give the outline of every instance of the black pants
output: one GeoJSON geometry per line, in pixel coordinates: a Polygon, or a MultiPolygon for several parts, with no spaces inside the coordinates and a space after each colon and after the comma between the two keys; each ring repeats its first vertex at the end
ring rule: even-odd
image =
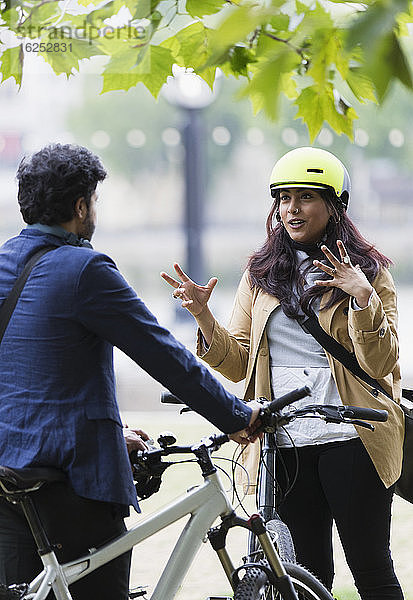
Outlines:
{"type": "MultiPolygon", "coordinates": [[[[124,532],[126,528],[120,510],[112,504],[82,498],[76,495],[67,483],[55,483],[43,487],[38,491],[31,494],[51,543],[61,544],[62,548],[56,551],[59,562],[66,562],[86,554],[89,548],[96,547],[124,532]]],[[[13,505],[0,497],[0,581],[7,584],[31,581],[43,568],[25,518],[19,506],[13,505]]],[[[74,600],[128,600],[128,592],[130,561],[130,551],[96,570],[88,576],[69,586],[74,600]]]]}
{"type": "MultiPolygon", "coordinates": [[[[293,537],[298,561],[311,571],[331,590],[333,582],[334,572],[332,543],[332,522],[335,521],[349,567],[362,600],[401,600],[403,595],[394,571],[389,547],[391,511],[393,488],[385,489],[361,441],[357,439],[298,448],[299,462],[298,480],[279,508],[279,514],[289,527],[293,537]]],[[[285,487],[285,476],[281,458],[284,459],[290,478],[294,476],[296,463],[294,449],[284,449],[278,450],[277,467],[277,479],[285,487]]]]}

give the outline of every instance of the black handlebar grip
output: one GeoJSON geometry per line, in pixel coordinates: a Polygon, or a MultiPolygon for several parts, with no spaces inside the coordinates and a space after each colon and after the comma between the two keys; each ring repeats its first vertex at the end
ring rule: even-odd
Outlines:
{"type": "Polygon", "coordinates": [[[226,434],[217,434],[214,436],[214,440],[217,445],[220,446],[230,441],[230,439],[228,435],[226,434]]]}
{"type": "Polygon", "coordinates": [[[307,396],[311,395],[312,390],[310,386],[303,386],[305,387],[295,389],[280,397],[275,399],[269,404],[269,408],[271,412],[279,411],[283,408],[294,402],[307,396]]]}
{"type": "Polygon", "coordinates": [[[367,408],[359,407],[347,406],[347,404],[342,412],[342,416],[352,419],[381,422],[386,422],[388,417],[388,412],[385,410],[367,408]]]}
{"type": "Polygon", "coordinates": [[[184,404],[184,402],[174,395],[168,391],[162,391],[160,399],[161,403],[168,404],[184,404]]]}

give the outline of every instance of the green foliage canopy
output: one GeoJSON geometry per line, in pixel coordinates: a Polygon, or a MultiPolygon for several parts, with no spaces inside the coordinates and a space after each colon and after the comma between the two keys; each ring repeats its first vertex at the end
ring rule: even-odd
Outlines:
{"type": "Polygon", "coordinates": [[[20,87],[28,52],[37,52],[57,74],[73,75],[79,69],[80,61],[98,56],[105,57],[102,73],[102,91],[127,90],[142,82],[156,98],[171,72],[173,64],[192,69],[212,87],[218,66],[225,75],[244,80],[242,95],[250,97],[255,112],[264,111],[273,121],[278,117],[281,94],[297,107],[296,117],[303,120],[313,141],[326,121],[337,133],[352,137],[357,104],[371,102],[382,103],[395,80],[413,90],[409,46],[413,16],[413,0],[366,0],[360,3],[332,0],[81,0],[76,2],[52,0],[0,0],[1,13],[0,28],[0,71],[3,83],[12,77],[20,87]]]}

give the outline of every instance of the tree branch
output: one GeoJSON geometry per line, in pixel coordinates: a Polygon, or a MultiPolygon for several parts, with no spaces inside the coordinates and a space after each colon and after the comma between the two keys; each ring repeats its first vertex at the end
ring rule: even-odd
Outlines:
{"type": "Polygon", "coordinates": [[[276,36],[275,35],[265,31],[262,31],[263,35],[264,35],[275,41],[283,43],[290,47],[293,50],[305,61],[307,61],[308,60],[304,53],[302,49],[295,46],[291,43],[289,39],[286,39],[280,38],[276,36]]]}
{"type": "Polygon", "coordinates": [[[20,27],[26,23],[32,16],[34,12],[40,8],[42,6],[46,4],[54,3],[57,1],[55,0],[42,0],[37,6],[33,7],[31,11],[27,14],[26,18],[18,23],[18,27],[20,27]]]}

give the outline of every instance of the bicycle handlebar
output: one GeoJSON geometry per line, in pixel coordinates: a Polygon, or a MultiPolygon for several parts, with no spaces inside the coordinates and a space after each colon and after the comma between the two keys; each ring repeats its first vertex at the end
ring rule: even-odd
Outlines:
{"type": "MultiPolygon", "coordinates": [[[[275,412],[280,410],[293,402],[303,398],[307,396],[311,395],[312,388],[308,385],[301,388],[296,389],[280,397],[275,399],[267,405],[271,412],[275,412]]],[[[185,404],[180,398],[173,394],[168,391],[162,391],[160,399],[161,403],[166,404],[185,404]]]]}
{"type": "Polygon", "coordinates": [[[268,404],[268,408],[270,412],[275,412],[279,411],[290,404],[307,396],[311,396],[312,388],[307,385],[300,388],[298,388],[287,393],[280,397],[275,399],[268,404]]]}
{"type": "Polygon", "coordinates": [[[160,402],[164,404],[184,404],[182,400],[180,400],[177,396],[173,394],[168,391],[165,391],[161,392],[160,402]]]}
{"type": "MultiPolygon", "coordinates": [[[[229,441],[229,436],[225,434],[216,434],[204,438],[196,444],[181,446],[174,445],[174,436],[159,436],[158,443],[162,446],[158,448],[154,446],[145,451],[133,451],[130,456],[134,474],[138,496],[143,499],[148,497],[159,490],[162,474],[168,466],[175,463],[163,462],[162,457],[178,454],[195,454],[204,475],[214,471],[208,471],[209,466],[213,468],[210,458],[210,452],[217,450],[225,443],[229,441]]],[[[373,426],[365,421],[376,421],[383,422],[387,420],[388,412],[383,410],[343,405],[308,405],[301,408],[295,408],[284,414],[280,414],[280,410],[292,403],[311,394],[311,387],[303,386],[269,402],[263,400],[260,415],[261,424],[257,431],[275,432],[278,423],[285,424],[298,417],[310,416],[324,418],[326,422],[353,424],[366,427],[373,430],[373,426]]],[[[168,392],[163,392],[161,398],[162,403],[184,404],[178,397],[168,392]]]]}
{"type": "MultiPolygon", "coordinates": [[[[388,413],[386,410],[375,409],[348,405],[342,406],[324,405],[326,409],[337,411],[337,417],[341,419],[358,420],[381,422],[387,421],[388,413]]],[[[263,402],[263,412],[272,414],[280,411],[287,406],[298,400],[311,395],[312,389],[310,385],[308,385],[298,388],[279,397],[270,402],[263,402]]],[[[164,390],[161,395],[161,403],[178,404],[184,404],[178,397],[164,390]]],[[[313,411],[318,407],[321,414],[323,411],[323,405],[310,405],[299,410],[304,413],[307,407],[309,413],[311,408],[313,411]]],[[[221,444],[228,440],[223,438],[221,444]]]]}
{"type": "Polygon", "coordinates": [[[355,406],[356,407],[345,405],[344,410],[340,407],[340,411],[342,416],[346,418],[370,421],[382,422],[386,422],[388,417],[388,411],[379,409],[366,408],[355,406]]]}

